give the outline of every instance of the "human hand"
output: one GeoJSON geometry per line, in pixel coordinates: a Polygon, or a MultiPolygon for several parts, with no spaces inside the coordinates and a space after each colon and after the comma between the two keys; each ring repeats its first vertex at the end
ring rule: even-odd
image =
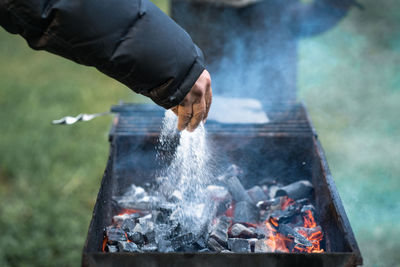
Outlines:
{"type": "Polygon", "coordinates": [[[186,128],[188,131],[192,132],[197,128],[201,121],[205,121],[208,115],[212,100],[211,78],[208,71],[204,70],[182,102],[178,105],[170,109],[178,116],[178,130],[182,131],[186,128]]]}

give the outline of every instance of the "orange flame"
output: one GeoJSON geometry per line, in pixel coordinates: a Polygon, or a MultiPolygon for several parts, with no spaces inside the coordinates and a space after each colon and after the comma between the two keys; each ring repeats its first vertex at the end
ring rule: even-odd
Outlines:
{"type": "Polygon", "coordinates": [[[277,251],[282,252],[289,252],[289,250],[286,245],[286,242],[288,242],[291,240],[276,231],[272,226],[270,222],[266,221],[265,223],[266,227],[270,233],[268,236],[268,238],[265,242],[268,247],[270,247],[273,252],[277,251]]]}
{"type": "Polygon", "coordinates": [[[108,241],[108,237],[106,237],[108,236],[104,237],[102,247],[102,251],[105,252],[105,248],[108,241]]]}
{"type": "Polygon", "coordinates": [[[295,205],[295,201],[292,199],[286,196],[287,197],[284,197],[283,203],[281,205],[281,209],[284,210],[289,206],[293,205],[294,203],[295,205]]]}
{"type": "Polygon", "coordinates": [[[124,209],[117,215],[119,216],[123,216],[121,215],[136,213],[140,212],[140,210],[130,209],[124,209]]]}
{"type": "Polygon", "coordinates": [[[311,210],[306,210],[305,212],[305,216],[303,217],[304,219],[304,227],[307,228],[313,228],[317,226],[317,225],[313,216],[311,210]]]}
{"type": "Polygon", "coordinates": [[[312,244],[312,246],[303,248],[296,245],[294,249],[301,252],[314,253],[321,253],[325,251],[320,247],[320,242],[323,238],[323,234],[321,228],[316,225],[315,219],[311,211],[307,210],[306,212],[305,210],[305,215],[303,216],[304,220],[304,229],[299,229],[298,232],[300,234],[307,238],[312,244]]]}

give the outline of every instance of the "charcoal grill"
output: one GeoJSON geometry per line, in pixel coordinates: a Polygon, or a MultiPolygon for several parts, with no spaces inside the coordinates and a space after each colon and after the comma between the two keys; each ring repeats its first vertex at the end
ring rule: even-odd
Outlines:
{"type": "Polygon", "coordinates": [[[303,104],[295,103],[282,103],[278,105],[264,107],[270,120],[268,124],[223,124],[212,121],[207,122],[208,137],[214,148],[219,151],[221,160],[240,165],[248,178],[245,182],[247,187],[255,184],[260,177],[277,177],[284,185],[302,179],[311,181],[316,192],[314,202],[319,223],[324,230],[324,240],[322,245],[326,252],[321,254],[283,253],[246,254],[202,253],[102,253],[103,229],[111,223],[112,217],[116,212],[111,200],[113,195],[121,195],[130,184],[142,185],[152,179],[161,167],[156,160],[156,146],[164,111],[154,105],[142,104],[121,104],[111,108],[115,115],[109,137],[111,145],[109,158],[98,195],[83,252],[82,266],[202,266],[318,266],[353,266],[362,265],[362,257],[330,172],[323,150],[303,104]]]}

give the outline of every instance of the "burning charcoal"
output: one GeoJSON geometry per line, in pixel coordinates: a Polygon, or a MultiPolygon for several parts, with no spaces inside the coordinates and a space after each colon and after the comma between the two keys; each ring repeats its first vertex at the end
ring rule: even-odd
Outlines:
{"type": "Polygon", "coordinates": [[[170,240],[171,241],[171,245],[174,250],[176,250],[181,247],[183,246],[187,246],[194,242],[194,235],[191,233],[187,233],[178,236],[170,240]]]}
{"type": "MultiPolygon", "coordinates": [[[[131,232],[132,232],[132,234],[139,233],[143,238],[145,242],[150,242],[154,241],[155,237],[154,228],[154,224],[151,220],[151,216],[145,216],[141,218],[140,217],[139,222],[131,232]]],[[[139,235],[137,234],[134,236],[139,239],[139,235]]],[[[132,241],[134,242],[138,244],[140,244],[133,240],[132,241]]],[[[141,237],[140,239],[137,240],[141,240],[141,237]]]]}
{"type": "Polygon", "coordinates": [[[117,228],[112,226],[110,226],[106,228],[106,235],[110,244],[113,244],[119,241],[127,241],[125,233],[121,228],[117,228]]]}
{"type": "Polygon", "coordinates": [[[145,242],[149,243],[150,242],[154,242],[155,240],[155,233],[153,229],[152,231],[150,231],[146,232],[144,236],[145,242]]]}
{"type": "Polygon", "coordinates": [[[218,218],[215,224],[213,225],[211,230],[210,237],[211,238],[215,239],[221,245],[226,247],[227,243],[228,235],[228,229],[230,225],[230,221],[228,217],[224,216],[222,216],[218,218]]]}
{"type": "Polygon", "coordinates": [[[226,179],[224,181],[228,189],[231,194],[233,199],[237,202],[243,201],[252,202],[252,201],[241,183],[237,177],[235,176],[229,176],[231,177],[226,177],[226,179]]]}
{"type": "Polygon", "coordinates": [[[305,180],[301,180],[296,182],[295,182],[285,186],[276,191],[275,197],[282,196],[287,196],[290,198],[295,200],[309,197],[311,194],[313,190],[313,186],[309,181],[305,180]]]}
{"type": "Polygon", "coordinates": [[[173,220],[169,222],[168,227],[169,227],[168,232],[168,238],[172,238],[176,237],[180,235],[182,230],[181,224],[177,221],[175,220],[173,220]]]}
{"type": "Polygon", "coordinates": [[[118,248],[120,252],[140,252],[140,250],[136,244],[132,242],[119,241],[118,244],[118,248]]]}
{"type": "Polygon", "coordinates": [[[248,190],[247,191],[248,194],[252,200],[254,204],[256,204],[260,201],[266,200],[267,198],[267,197],[262,189],[258,186],[255,186],[248,190]]]}
{"type": "Polygon", "coordinates": [[[256,227],[258,228],[253,229],[255,228],[248,228],[251,229],[253,231],[258,239],[262,239],[265,238],[265,234],[264,230],[260,227],[256,227]]]}
{"type": "Polygon", "coordinates": [[[174,206],[176,205],[170,206],[172,205],[167,205],[163,204],[158,207],[156,211],[154,211],[155,221],[156,224],[164,224],[169,222],[170,216],[172,214],[174,206]]]}
{"type": "Polygon", "coordinates": [[[306,234],[308,236],[310,236],[316,233],[320,232],[322,235],[322,228],[319,226],[317,226],[313,228],[297,227],[294,228],[294,229],[296,232],[306,234]]]}
{"type": "Polygon", "coordinates": [[[141,200],[148,196],[145,190],[141,187],[133,185],[131,185],[130,189],[122,196],[113,198],[118,204],[120,207],[125,208],[138,209],[136,206],[140,200],[141,200]]]}
{"type": "Polygon", "coordinates": [[[151,210],[152,206],[152,204],[150,201],[146,202],[128,201],[118,201],[118,205],[123,208],[129,209],[133,209],[137,210],[146,211],[151,210]]]}
{"type": "Polygon", "coordinates": [[[314,215],[315,211],[315,207],[311,204],[307,205],[304,205],[301,210],[302,215],[303,214],[308,210],[310,210],[314,215]]]}
{"type": "Polygon", "coordinates": [[[301,213],[300,209],[301,207],[297,205],[291,205],[293,206],[289,206],[284,210],[276,210],[271,213],[270,216],[277,220],[279,224],[283,223],[287,223],[290,222],[293,217],[300,214],[301,213]]]}
{"type": "Polygon", "coordinates": [[[230,230],[230,236],[235,237],[249,238],[258,236],[257,235],[257,234],[249,228],[245,226],[242,224],[237,223],[233,225],[230,230]]]}
{"type": "Polygon", "coordinates": [[[112,253],[118,252],[118,247],[113,245],[107,245],[106,247],[106,251],[112,253]]]}
{"type": "Polygon", "coordinates": [[[212,251],[219,252],[224,250],[227,249],[223,246],[217,241],[212,237],[211,236],[208,240],[207,244],[208,248],[212,251]]]}
{"type": "Polygon", "coordinates": [[[168,240],[161,239],[159,240],[158,241],[158,251],[165,253],[174,252],[173,248],[171,246],[171,242],[168,240]]]}
{"type": "Polygon", "coordinates": [[[224,187],[223,186],[209,185],[207,188],[208,196],[212,199],[215,204],[215,211],[217,216],[218,216],[226,212],[232,200],[232,198],[228,190],[224,187]]]}
{"type": "Polygon", "coordinates": [[[249,240],[240,238],[229,238],[228,241],[228,247],[232,252],[241,253],[247,252],[251,252],[251,250],[249,240]]]}
{"type": "Polygon", "coordinates": [[[142,226],[146,224],[151,221],[152,217],[152,215],[150,214],[147,215],[142,217],[141,216],[138,220],[139,224],[143,225],[142,226]]]}
{"type": "Polygon", "coordinates": [[[128,232],[127,235],[128,239],[138,245],[140,245],[144,244],[145,240],[144,239],[144,235],[142,233],[138,232],[132,232],[134,233],[128,232]]]}
{"type": "Polygon", "coordinates": [[[140,214],[138,213],[131,213],[129,214],[125,213],[125,214],[113,216],[113,223],[119,225],[117,226],[121,226],[125,220],[130,220],[128,219],[134,220],[139,217],[140,217],[140,214]]]}
{"type": "Polygon", "coordinates": [[[278,232],[285,236],[290,238],[293,239],[296,244],[299,244],[306,247],[311,247],[312,245],[313,244],[302,235],[297,232],[291,227],[286,224],[280,224],[278,227],[278,232]]]}
{"type": "Polygon", "coordinates": [[[136,225],[134,221],[135,220],[129,219],[122,221],[121,227],[124,231],[128,232],[132,232],[134,228],[136,225]]]}
{"type": "Polygon", "coordinates": [[[267,244],[267,240],[265,239],[260,239],[255,242],[254,251],[256,253],[264,253],[273,252],[273,251],[267,244]]]}
{"type": "Polygon", "coordinates": [[[143,246],[142,245],[141,250],[144,252],[153,252],[157,251],[158,247],[154,244],[147,244],[143,246]]]}
{"type": "Polygon", "coordinates": [[[183,198],[182,193],[180,191],[176,190],[169,196],[168,200],[171,202],[178,203],[176,202],[181,202],[183,198]]]}
{"type": "Polygon", "coordinates": [[[136,224],[133,230],[132,231],[132,232],[136,232],[144,234],[143,233],[142,225],[138,223],[139,224],[136,224]]]}
{"type": "Polygon", "coordinates": [[[274,210],[281,209],[281,198],[272,198],[272,199],[261,201],[260,201],[255,205],[259,208],[264,210],[268,209],[269,210],[274,210]]]}
{"type": "Polygon", "coordinates": [[[234,221],[237,222],[245,222],[254,223],[258,222],[259,218],[259,211],[257,207],[253,204],[249,202],[243,201],[237,203],[236,204],[234,212],[234,221]]]}
{"type": "Polygon", "coordinates": [[[203,249],[207,247],[206,239],[205,239],[202,237],[200,237],[194,244],[201,249],[203,249]]]}

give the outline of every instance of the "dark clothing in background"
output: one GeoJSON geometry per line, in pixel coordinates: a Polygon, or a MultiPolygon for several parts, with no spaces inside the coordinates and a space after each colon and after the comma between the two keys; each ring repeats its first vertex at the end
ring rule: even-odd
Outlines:
{"type": "Polygon", "coordinates": [[[202,53],[192,41],[189,35],[171,19],[148,0],[120,0],[116,1],[98,0],[0,0],[0,25],[10,32],[24,37],[32,49],[45,50],[72,60],[78,63],[94,67],[121,82],[136,92],[148,96],[156,103],[166,108],[170,108],[180,103],[189,91],[204,69],[202,53]]]}
{"type": "Polygon", "coordinates": [[[353,4],[351,0],[315,0],[310,3],[306,4],[298,0],[265,0],[242,7],[223,6],[212,3],[181,0],[172,0],[171,12],[172,18],[189,32],[194,41],[203,51],[208,64],[207,68],[213,80],[213,93],[227,96],[246,97],[256,98],[269,104],[296,100],[297,83],[298,43],[300,38],[322,33],[334,26],[342,18],[346,15],[349,7],[353,4]]]}

